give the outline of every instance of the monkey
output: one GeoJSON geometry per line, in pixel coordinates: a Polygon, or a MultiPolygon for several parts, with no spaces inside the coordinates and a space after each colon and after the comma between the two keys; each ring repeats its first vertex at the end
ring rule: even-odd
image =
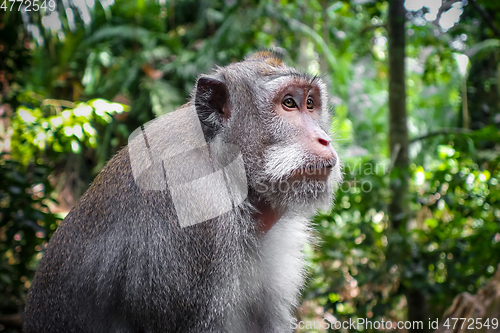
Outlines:
{"type": "Polygon", "coordinates": [[[198,77],[189,102],[177,110],[154,120],[135,131],[126,146],[111,159],[57,229],[47,246],[31,285],[23,314],[23,333],[54,333],[109,333],[198,332],[279,333],[292,331],[293,314],[305,280],[303,247],[314,238],[310,218],[319,208],[326,209],[332,206],[334,189],[341,180],[340,161],[329,134],[330,118],[326,85],[320,77],[303,73],[285,64],[280,55],[272,51],[262,51],[246,57],[243,61],[216,68],[210,73],[198,77]]]}

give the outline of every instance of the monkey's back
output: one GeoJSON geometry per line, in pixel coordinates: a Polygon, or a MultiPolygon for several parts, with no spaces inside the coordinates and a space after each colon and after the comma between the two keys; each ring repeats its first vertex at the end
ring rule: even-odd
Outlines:
{"type": "Polygon", "coordinates": [[[175,332],[204,331],[199,323],[205,323],[209,327],[222,327],[224,323],[215,323],[209,314],[215,307],[221,312],[228,311],[238,292],[235,272],[242,264],[244,247],[248,240],[241,239],[242,220],[225,216],[225,228],[220,227],[217,219],[185,228],[179,226],[168,189],[164,191],[146,191],[138,188],[133,179],[127,147],[112,159],[60,225],[48,245],[32,284],[24,314],[24,332],[164,332],[166,327],[175,332]],[[197,319],[206,315],[206,319],[201,321],[197,319]]]}

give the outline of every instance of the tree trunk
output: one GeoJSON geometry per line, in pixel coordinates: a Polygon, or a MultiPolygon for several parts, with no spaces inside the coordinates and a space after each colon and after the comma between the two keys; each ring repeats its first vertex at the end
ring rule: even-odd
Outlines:
{"type": "Polygon", "coordinates": [[[496,333],[500,332],[500,264],[496,273],[490,282],[475,295],[471,295],[466,292],[460,294],[454,299],[453,303],[445,313],[444,318],[440,319],[438,329],[433,333],[496,333]]]}
{"type": "Polygon", "coordinates": [[[405,31],[404,27],[405,19],[405,10],[403,6],[404,0],[392,0],[389,7],[388,44],[389,66],[389,145],[391,156],[391,184],[392,200],[389,209],[389,211],[394,229],[398,229],[407,220],[407,203],[406,199],[408,186],[408,178],[407,171],[409,163],[408,158],[408,145],[409,143],[407,125],[406,99],[405,78],[405,31]]]}
{"type": "MultiPolygon", "coordinates": [[[[408,168],[409,164],[408,155],[408,148],[409,144],[407,122],[405,76],[405,15],[404,0],[391,0],[389,4],[388,29],[389,81],[389,145],[391,157],[391,180],[390,187],[392,198],[389,207],[389,213],[391,221],[391,232],[405,232],[409,211],[407,195],[408,187],[408,168]]],[[[412,322],[418,321],[423,323],[423,329],[410,329],[409,333],[429,331],[425,294],[419,289],[411,287],[405,290],[408,307],[408,320],[412,322]]]]}

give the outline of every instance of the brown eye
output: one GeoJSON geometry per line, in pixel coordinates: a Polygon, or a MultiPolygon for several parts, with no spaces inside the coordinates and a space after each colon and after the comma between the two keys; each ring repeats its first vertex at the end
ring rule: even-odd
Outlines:
{"type": "Polygon", "coordinates": [[[286,107],[289,108],[296,108],[297,106],[295,102],[292,98],[288,98],[286,99],[281,103],[286,107]]]}
{"type": "Polygon", "coordinates": [[[314,107],[314,101],[310,98],[308,98],[306,102],[307,109],[313,109],[314,107]]]}

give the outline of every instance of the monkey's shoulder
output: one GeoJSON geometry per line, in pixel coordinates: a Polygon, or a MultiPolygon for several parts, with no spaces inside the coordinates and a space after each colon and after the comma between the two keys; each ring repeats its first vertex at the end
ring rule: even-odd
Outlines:
{"type": "Polygon", "coordinates": [[[70,233],[76,231],[80,234],[97,235],[104,230],[120,227],[124,228],[148,228],[147,219],[161,219],[171,222],[174,218],[171,206],[172,199],[168,191],[151,191],[140,189],[134,180],[129,158],[128,147],[124,147],[110,160],[69,213],[59,228],[62,232],[66,230],[70,233]]]}

